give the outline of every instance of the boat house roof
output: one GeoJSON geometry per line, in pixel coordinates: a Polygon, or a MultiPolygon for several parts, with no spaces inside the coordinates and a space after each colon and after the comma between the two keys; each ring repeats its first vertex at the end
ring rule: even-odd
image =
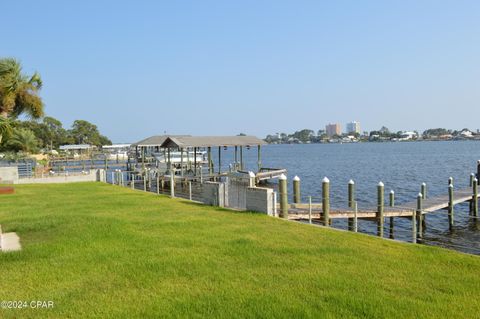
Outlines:
{"type": "Polygon", "coordinates": [[[146,147],[157,146],[161,146],[165,141],[168,137],[180,137],[184,135],[157,135],[155,136],[151,136],[133,144],[131,145],[134,146],[146,147]]]}
{"type": "Polygon", "coordinates": [[[229,146],[254,146],[267,144],[264,141],[254,136],[168,136],[165,140],[161,145],[162,148],[176,148],[199,147],[229,146]]]}

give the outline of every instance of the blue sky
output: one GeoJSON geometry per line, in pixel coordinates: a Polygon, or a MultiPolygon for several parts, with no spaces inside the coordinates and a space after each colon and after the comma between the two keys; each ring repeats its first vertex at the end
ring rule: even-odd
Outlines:
{"type": "Polygon", "coordinates": [[[58,118],[68,126],[77,118],[92,121],[115,142],[129,142],[158,133],[207,135],[230,135],[243,132],[264,137],[267,133],[288,132],[304,128],[321,129],[328,122],[360,121],[364,130],[379,129],[383,124],[393,130],[439,127],[480,129],[480,1],[198,1],[44,1],[20,1],[2,2],[0,55],[20,58],[26,72],[40,71],[44,81],[43,97],[48,115],[58,118]]]}

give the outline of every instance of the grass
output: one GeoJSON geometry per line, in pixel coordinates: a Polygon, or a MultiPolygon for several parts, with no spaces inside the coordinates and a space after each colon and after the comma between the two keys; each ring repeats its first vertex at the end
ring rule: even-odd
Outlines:
{"type": "Polygon", "coordinates": [[[480,258],[438,248],[394,242],[369,236],[321,228],[272,218],[259,214],[234,212],[98,183],[79,183],[75,184],[28,185],[16,186],[16,194],[0,196],[0,219],[4,232],[16,231],[22,239],[23,251],[0,254],[0,300],[53,300],[53,309],[0,309],[0,318],[132,318],[177,317],[241,318],[250,317],[275,318],[284,317],[341,318],[475,318],[480,314],[480,258]]]}

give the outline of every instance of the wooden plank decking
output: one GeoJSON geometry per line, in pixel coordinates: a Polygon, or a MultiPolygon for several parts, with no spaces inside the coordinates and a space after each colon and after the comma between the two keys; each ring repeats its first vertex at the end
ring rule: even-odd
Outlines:
{"type": "MultiPolygon", "coordinates": [[[[439,210],[448,208],[449,204],[449,200],[448,195],[440,195],[425,199],[422,204],[422,214],[432,213],[439,210]]],[[[394,207],[384,207],[384,217],[411,217],[417,208],[417,202],[413,201],[394,207]]],[[[289,208],[289,219],[294,220],[309,219],[309,211],[308,204],[292,204],[289,208]]],[[[472,190],[469,188],[456,191],[454,191],[454,199],[453,204],[456,205],[465,202],[471,201],[473,195],[472,190]]],[[[331,219],[354,218],[355,214],[351,208],[345,208],[339,209],[331,208],[329,216],[331,219]]],[[[357,218],[367,219],[376,217],[376,208],[359,208],[357,212],[357,218]]],[[[312,205],[311,219],[319,219],[323,216],[321,205],[317,203],[312,205]]]]}

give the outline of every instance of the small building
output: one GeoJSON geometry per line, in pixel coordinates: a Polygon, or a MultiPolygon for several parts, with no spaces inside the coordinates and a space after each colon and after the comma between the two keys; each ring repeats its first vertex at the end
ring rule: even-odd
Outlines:
{"type": "Polygon", "coordinates": [[[403,131],[405,132],[401,132],[399,140],[401,141],[412,140],[417,138],[418,136],[416,132],[410,131],[403,131]]]}

